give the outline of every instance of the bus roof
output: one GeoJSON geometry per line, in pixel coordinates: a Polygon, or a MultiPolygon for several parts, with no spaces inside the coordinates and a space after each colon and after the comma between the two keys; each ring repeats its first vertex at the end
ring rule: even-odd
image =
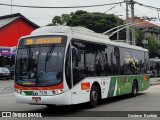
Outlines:
{"type": "Polygon", "coordinates": [[[150,58],[149,61],[160,62],[160,59],[156,58],[150,58]]]}
{"type": "Polygon", "coordinates": [[[77,26],[78,27],[62,26],[49,26],[45,27],[42,27],[35,30],[31,33],[31,36],[33,36],[46,35],[58,33],[62,34],[71,35],[73,39],[74,38],[81,39],[85,41],[88,41],[102,43],[112,45],[119,46],[127,48],[129,48],[137,50],[148,51],[148,50],[138,46],[130,45],[124,42],[120,41],[117,42],[113,40],[111,41],[108,36],[109,35],[105,35],[98,33],[97,33],[89,29],[83,27],[77,26]]]}

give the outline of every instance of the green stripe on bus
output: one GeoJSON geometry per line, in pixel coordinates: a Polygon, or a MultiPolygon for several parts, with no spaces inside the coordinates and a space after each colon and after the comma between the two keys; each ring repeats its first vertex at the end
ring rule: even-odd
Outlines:
{"type": "Polygon", "coordinates": [[[132,86],[133,80],[137,80],[138,84],[138,88],[140,92],[141,91],[148,89],[146,88],[149,88],[149,79],[150,79],[149,75],[146,75],[147,79],[148,80],[144,80],[143,77],[143,75],[130,75],[126,76],[121,76],[111,77],[110,85],[109,86],[108,97],[110,97],[114,96],[114,93],[116,89],[116,94],[115,96],[126,94],[128,94],[132,92],[132,86]],[[117,81],[117,86],[116,84],[117,81]]]}
{"type": "Polygon", "coordinates": [[[25,95],[31,95],[29,96],[33,95],[33,91],[24,91],[25,95]]]}

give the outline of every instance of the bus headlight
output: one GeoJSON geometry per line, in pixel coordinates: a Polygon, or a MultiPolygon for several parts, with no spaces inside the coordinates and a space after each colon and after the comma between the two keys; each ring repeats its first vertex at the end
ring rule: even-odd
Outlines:
{"type": "Polygon", "coordinates": [[[20,93],[18,94],[22,94],[22,90],[16,89],[15,88],[15,92],[20,93]]]}
{"type": "Polygon", "coordinates": [[[63,89],[56,89],[51,92],[54,94],[61,94],[63,91],[63,89]]]}

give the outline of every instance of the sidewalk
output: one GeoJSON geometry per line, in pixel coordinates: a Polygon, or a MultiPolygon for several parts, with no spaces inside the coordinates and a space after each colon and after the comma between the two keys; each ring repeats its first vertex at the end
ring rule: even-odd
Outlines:
{"type": "Polygon", "coordinates": [[[160,85],[160,78],[151,78],[150,81],[150,86],[156,85],[160,85]]]}

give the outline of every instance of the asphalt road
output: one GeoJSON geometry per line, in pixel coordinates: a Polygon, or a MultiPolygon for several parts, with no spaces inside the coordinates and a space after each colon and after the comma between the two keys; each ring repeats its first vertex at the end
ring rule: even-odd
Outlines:
{"type": "Polygon", "coordinates": [[[11,93],[15,92],[14,91],[14,82],[15,81],[11,80],[0,79],[0,94],[11,93]]]}
{"type": "MultiPolygon", "coordinates": [[[[70,106],[61,106],[53,108],[49,108],[43,105],[36,105],[20,104],[16,104],[15,101],[13,85],[14,81],[12,80],[0,80],[0,111],[24,111],[28,112],[41,113],[45,116],[52,116],[52,117],[43,117],[43,119],[53,119],[53,117],[53,115],[56,120],[69,119],[75,119],[76,116],[76,120],[81,119],[82,119],[81,116],[88,120],[97,120],[95,119],[102,120],[106,120],[106,118],[102,117],[106,115],[104,114],[109,114],[107,111],[160,111],[160,85],[151,86],[148,90],[139,93],[137,97],[131,97],[127,95],[111,98],[106,99],[101,102],[100,105],[95,108],[89,108],[87,104],[83,104],[70,106]],[[90,117],[92,116],[96,116],[102,113],[103,113],[101,117],[90,117]]],[[[150,120],[151,118],[135,118],[138,119],[146,120],[150,120]]],[[[123,120],[128,119],[126,118],[118,118],[119,120],[123,120]]],[[[108,119],[118,119],[113,117],[112,117],[108,119]]],[[[0,118],[0,119],[4,119],[8,120],[8,118],[0,118]]],[[[111,114],[116,114],[115,112],[111,114]]],[[[121,114],[121,112],[116,113],[121,114]]],[[[133,118],[128,118],[130,119],[135,119],[133,118]]],[[[151,119],[156,119],[158,118],[153,118],[151,119]]],[[[13,118],[11,119],[15,119],[17,118],[13,118]]]]}

